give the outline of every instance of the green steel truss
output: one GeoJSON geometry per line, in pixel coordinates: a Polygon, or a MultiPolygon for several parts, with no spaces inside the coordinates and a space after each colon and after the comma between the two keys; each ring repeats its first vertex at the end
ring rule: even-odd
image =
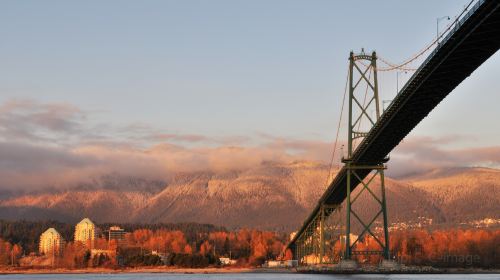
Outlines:
{"type": "Polygon", "coordinates": [[[345,244],[345,258],[350,260],[353,255],[361,255],[382,254],[384,258],[389,259],[389,240],[385,191],[384,172],[386,159],[381,162],[359,165],[354,164],[351,159],[354,150],[355,141],[366,136],[368,132],[376,123],[380,117],[380,113],[378,89],[377,70],[376,62],[377,58],[375,51],[370,55],[363,53],[355,55],[352,51],[349,58],[349,109],[348,144],[347,158],[342,159],[346,166],[347,172],[346,221],[345,244]],[[368,192],[375,202],[376,201],[380,208],[371,219],[362,218],[352,207],[352,206],[363,192],[368,192]],[[369,235],[379,244],[381,251],[361,251],[355,250],[356,246],[363,237],[369,235]],[[374,223],[380,216],[383,220],[383,240],[373,232],[373,227],[374,223]],[[354,219],[362,226],[362,230],[358,237],[352,242],[351,238],[352,223],[354,219]],[[355,196],[351,191],[351,183],[352,181],[361,183],[361,189],[355,196]],[[379,197],[373,189],[374,181],[377,176],[380,180],[380,185],[381,193],[379,197]],[[357,174],[362,170],[375,170],[364,180],[357,174]],[[360,101],[360,91],[364,91],[364,98],[363,102],[360,101]],[[368,125],[361,127],[362,120],[368,120],[368,125]],[[366,85],[366,89],[360,90],[360,85],[366,85]],[[369,114],[374,111],[375,116],[369,114]]]}
{"type": "Polygon", "coordinates": [[[326,232],[328,228],[326,227],[327,218],[334,212],[339,210],[339,205],[329,205],[323,204],[320,210],[313,220],[307,227],[303,233],[298,238],[295,247],[294,257],[298,260],[301,265],[309,263],[321,264],[325,263],[326,251],[325,253],[326,243],[326,232]]]}
{"type": "Polygon", "coordinates": [[[330,227],[326,226],[327,218],[333,216],[334,211],[340,214],[341,205],[321,205],[320,210],[297,238],[292,249],[294,258],[298,260],[300,265],[313,264],[323,264],[327,260],[333,260],[335,253],[341,253],[345,259],[350,259],[354,255],[369,255],[378,254],[389,260],[389,241],[386,204],[384,174],[386,158],[381,162],[362,165],[354,164],[351,159],[355,147],[355,141],[359,141],[367,135],[369,130],[375,125],[380,116],[377,75],[376,56],[375,51],[370,55],[362,53],[356,55],[351,52],[349,58],[350,62],[349,73],[349,125],[347,157],[341,158],[347,169],[347,184],[345,236],[334,232],[336,229],[341,230],[341,222],[335,221],[336,224],[330,227]],[[365,191],[380,207],[372,218],[365,220],[351,207],[365,191]],[[357,244],[367,235],[372,236],[380,246],[381,250],[355,250],[357,244]],[[329,231],[329,241],[341,240],[342,252],[331,252],[330,256],[326,256],[326,246],[332,246],[332,243],[326,244],[325,231],[329,231]],[[355,240],[351,241],[351,222],[354,218],[361,225],[362,229],[360,234],[355,240]],[[383,220],[383,239],[373,232],[374,223],[381,216],[383,220]],[[360,182],[361,190],[356,194],[352,194],[350,185],[353,181],[360,182]],[[380,179],[381,194],[377,195],[373,187],[376,177],[380,179]],[[367,170],[374,170],[364,181],[358,173],[367,170]],[[362,89],[365,96],[362,102],[356,92],[362,85],[367,87],[362,89]],[[370,115],[370,111],[374,111],[375,115],[370,115]],[[366,125],[361,125],[364,120],[366,125]]]}

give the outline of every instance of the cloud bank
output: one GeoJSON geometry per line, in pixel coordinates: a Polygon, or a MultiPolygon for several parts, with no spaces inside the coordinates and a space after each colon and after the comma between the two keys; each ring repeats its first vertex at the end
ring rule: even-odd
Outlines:
{"type": "Polygon", "coordinates": [[[421,137],[411,137],[400,144],[391,154],[391,159],[389,163],[388,175],[395,177],[403,177],[429,171],[438,168],[464,167],[477,166],[497,168],[500,166],[500,146],[461,148],[450,149],[446,147],[460,140],[461,136],[449,136],[441,138],[421,137]]]}
{"type": "Polygon", "coordinates": [[[142,125],[132,124],[125,127],[112,127],[100,124],[89,125],[87,113],[69,104],[45,104],[30,100],[11,100],[0,106],[0,189],[28,189],[52,187],[66,187],[88,182],[110,173],[156,180],[165,180],[179,172],[246,170],[266,162],[288,162],[304,158],[315,159],[324,158],[322,151],[330,144],[319,141],[294,141],[268,137],[262,145],[242,145],[248,140],[243,137],[222,137],[216,138],[203,135],[165,132],[142,125]]]}
{"type": "MultiPolygon", "coordinates": [[[[0,189],[14,189],[25,190],[52,187],[70,187],[80,183],[86,183],[105,175],[112,174],[156,180],[167,180],[171,176],[179,172],[245,170],[269,161],[284,163],[300,160],[310,160],[328,163],[331,157],[333,145],[326,141],[282,138],[263,134],[258,136],[260,141],[256,144],[243,136],[227,137],[209,137],[205,135],[187,134],[156,129],[143,125],[132,124],[126,127],[113,127],[101,124],[90,124],[88,113],[70,104],[45,104],[30,100],[10,100],[0,106],[0,189]]],[[[413,137],[401,143],[391,155],[389,166],[389,175],[399,177],[442,167],[452,167],[478,165],[495,167],[500,165],[500,147],[487,147],[449,150],[444,148],[455,141],[455,137],[438,138],[422,137],[413,137]]],[[[337,147],[335,162],[339,162],[341,142],[337,147]]]]}

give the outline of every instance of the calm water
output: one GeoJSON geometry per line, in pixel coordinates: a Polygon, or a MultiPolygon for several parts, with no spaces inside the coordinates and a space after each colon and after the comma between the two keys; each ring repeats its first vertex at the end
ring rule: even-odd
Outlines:
{"type": "Polygon", "coordinates": [[[135,279],[146,280],[171,279],[194,280],[217,279],[251,280],[260,279],[278,280],[285,279],[297,280],[301,279],[308,280],[321,279],[352,280],[372,279],[379,280],[389,279],[400,280],[435,279],[440,280],[457,280],[461,279],[474,280],[496,280],[500,279],[500,275],[483,275],[485,274],[467,275],[320,275],[298,274],[271,274],[259,273],[255,274],[251,273],[245,274],[170,274],[148,273],[141,274],[56,274],[52,275],[48,274],[44,275],[0,275],[0,279],[34,279],[38,280],[61,279],[87,279],[91,280],[98,279],[127,280],[135,279]]]}

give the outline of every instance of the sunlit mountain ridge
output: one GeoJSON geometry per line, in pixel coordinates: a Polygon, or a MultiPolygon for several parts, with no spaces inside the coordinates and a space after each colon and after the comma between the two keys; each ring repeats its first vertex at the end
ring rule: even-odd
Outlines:
{"type": "MultiPolygon", "coordinates": [[[[80,186],[64,189],[37,190],[32,192],[3,194],[0,200],[0,218],[38,220],[51,219],[74,223],[83,217],[89,217],[99,223],[109,222],[124,223],[192,222],[216,224],[233,228],[250,227],[291,231],[303,221],[326,188],[326,180],[329,169],[327,165],[311,162],[297,162],[285,164],[267,162],[253,168],[241,171],[180,173],[165,182],[134,178],[113,174],[80,186]]],[[[500,220],[500,170],[481,168],[448,168],[397,180],[387,178],[386,185],[390,221],[394,226],[409,225],[420,227],[461,225],[473,227],[478,225],[478,221],[492,219],[490,226],[498,226],[495,221],[500,220]]],[[[367,196],[361,196],[359,202],[367,213],[377,206],[367,196]]]]}

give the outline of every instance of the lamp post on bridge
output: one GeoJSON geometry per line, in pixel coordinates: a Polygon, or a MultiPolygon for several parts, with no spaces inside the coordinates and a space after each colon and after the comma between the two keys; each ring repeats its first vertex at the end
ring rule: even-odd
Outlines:
{"type": "Polygon", "coordinates": [[[388,104],[389,104],[393,101],[391,100],[383,100],[382,103],[382,110],[384,113],[386,109],[387,109],[385,105],[388,104]]]}
{"type": "Polygon", "coordinates": [[[399,92],[399,74],[403,74],[401,73],[407,74],[407,71],[396,71],[396,96],[399,92]]]}
{"type": "Polygon", "coordinates": [[[438,45],[439,43],[439,35],[440,37],[439,30],[439,25],[440,21],[444,20],[447,19],[445,20],[450,20],[450,17],[448,16],[442,16],[444,17],[440,17],[436,18],[436,38],[438,45]]]}

